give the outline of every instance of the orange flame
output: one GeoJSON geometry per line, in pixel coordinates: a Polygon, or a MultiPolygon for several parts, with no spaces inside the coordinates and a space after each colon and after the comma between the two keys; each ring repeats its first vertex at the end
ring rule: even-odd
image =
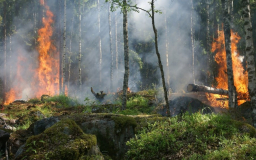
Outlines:
{"type": "Polygon", "coordinates": [[[43,23],[43,27],[40,29],[38,31],[39,36],[37,40],[39,44],[37,50],[38,48],[39,55],[38,59],[39,63],[39,67],[38,68],[35,76],[38,81],[38,85],[35,85],[37,91],[36,93],[36,97],[39,97],[44,94],[54,95],[55,93],[59,91],[58,85],[59,83],[58,78],[59,80],[59,62],[57,59],[59,55],[56,53],[56,49],[54,45],[52,43],[51,37],[53,33],[52,25],[54,21],[53,20],[53,14],[45,3],[44,0],[40,0],[40,4],[44,6],[46,10],[46,15],[47,16],[42,19],[43,23]]]}
{"type": "Polygon", "coordinates": [[[4,105],[7,105],[14,101],[16,98],[16,94],[14,89],[12,88],[10,91],[5,94],[6,99],[4,103],[4,105]]]}
{"type": "MultiPolygon", "coordinates": [[[[34,74],[31,81],[31,89],[37,98],[44,94],[54,95],[59,93],[59,53],[56,52],[56,48],[53,44],[51,39],[53,32],[52,25],[54,21],[53,20],[54,15],[50,10],[49,6],[47,6],[44,0],[40,0],[40,4],[45,8],[46,12],[46,16],[42,18],[43,27],[38,30],[38,45],[37,49],[39,54],[38,59],[38,68],[30,71],[34,74]]],[[[14,86],[9,92],[5,94],[5,100],[4,104],[8,104],[16,99],[21,98],[21,94],[22,90],[20,86],[21,85],[13,84],[14,86]]],[[[19,55],[18,59],[18,63],[17,72],[15,78],[21,82],[23,79],[21,74],[21,70],[27,70],[27,68],[21,66],[21,61],[26,64],[25,58],[19,55]]]]}
{"type": "MultiPolygon", "coordinates": [[[[231,32],[231,46],[233,75],[234,75],[234,84],[236,88],[236,90],[238,94],[238,105],[242,104],[243,103],[247,100],[249,99],[248,88],[248,73],[243,69],[241,58],[237,50],[237,44],[240,40],[240,36],[236,33],[232,31],[231,32]],[[243,99],[244,100],[239,100],[239,99],[243,99]]],[[[216,88],[226,89],[227,91],[228,87],[228,83],[227,68],[226,56],[224,31],[218,31],[218,37],[212,44],[212,52],[217,52],[215,58],[215,60],[219,67],[218,74],[218,75],[215,79],[218,83],[217,87],[216,88]]],[[[215,100],[217,99],[215,98],[227,98],[227,96],[224,96],[212,94],[208,94],[206,95],[212,106],[218,107],[222,106],[223,107],[228,108],[228,101],[223,102],[215,100]]]]}

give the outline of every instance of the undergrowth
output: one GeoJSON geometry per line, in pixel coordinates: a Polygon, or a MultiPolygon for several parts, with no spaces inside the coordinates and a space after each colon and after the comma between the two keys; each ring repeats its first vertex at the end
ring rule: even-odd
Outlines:
{"type": "Polygon", "coordinates": [[[45,100],[47,102],[57,102],[61,105],[63,105],[58,107],[75,107],[79,105],[79,104],[78,100],[71,98],[65,95],[55,95],[57,96],[50,97],[45,100]]]}
{"type": "Polygon", "coordinates": [[[256,157],[256,139],[251,137],[255,137],[255,128],[247,128],[249,131],[242,132],[238,127],[240,123],[231,119],[230,116],[213,114],[203,115],[199,113],[191,114],[191,116],[187,113],[180,118],[176,116],[164,122],[156,122],[141,130],[136,136],[126,143],[130,148],[127,153],[127,159],[141,160],[148,159],[201,159],[218,160],[222,159],[229,160],[234,159],[241,160],[252,159],[256,157]]]}
{"type": "MultiPolygon", "coordinates": [[[[154,106],[149,106],[149,100],[146,98],[142,96],[135,96],[137,97],[132,97],[128,99],[126,104],[126,109],[121,111],[121,109],[119,109],[113,112],[116,113],[127,115],[133,115],[144,114],[142,113],[148,114],[152,112],[154,108],[154,106]]],[[[121,102],[120,100],[115,103],[118,104],[121,106],[121,102]]]]}

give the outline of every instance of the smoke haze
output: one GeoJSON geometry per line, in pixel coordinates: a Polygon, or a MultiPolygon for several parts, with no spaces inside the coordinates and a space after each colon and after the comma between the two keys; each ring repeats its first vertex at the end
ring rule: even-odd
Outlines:
{"type": "MultiPolygon", "coordinates": [[[[100,0],[100,32],[102,52],[102,79],[100,83],[99,75],[100,71],[99,64],[99,44],[98,12],[96,1],[88,1],[82,7],[82,59],[81,64],[82,68],[82,91],[79,91],[78,72],[79,34],[79,24],[78,9],[75,3],[67,2],[67,11],[66,68],[66,86],[68,83],[68,59],[71,58],[71,72],[69,90],[70,95],[81,99],[81,102],[85,97],[94,98],[90,92],[90,87],[93,87],[96,92],[102,91],[106,92],[110,91],[110,80],[111,57],[109,39],[108,10],[109,5],[102,0],[100,0]]],[[[167,0],[157,0],[154,8],[162,11],[162,14],[155,14],[156,26],[158,31],[159,49],[166,76],[167,71],[166,64],[166,36],[167,38],[169,51],[169,69],[171,89],[178,92],[183,90],[187,84],[193,82],[192,67],[191,28],[191,4],[186,0],[173,1],[167,0]],[[168,30],[167,35],[165,29],[165,20],[166,16],[168,30]]],[[[36,9],[30,4],[23,7],[20,13],[14,18],[12,26],[15,28],[15,33],[7,40],[7,77],[8,89],[14,88],[19,91],[18,96],[21,99],[29,99],[35,96],[32,80],[38,64],[38,52],[35,48],[34,43],[35,39],[30,38],[35,35],[35,30],[33,15],[36,9]],[[30,18],[24,23],[26,17],[30,18]]],[[[129,86],[133,92],[141,89],[140,85],[143,77],[139,62],[142,61],[144,65],[148,64],[156,68],[153,78],[157,79],[158,85],[161,85],[161,77],[154,45],[146,52],[141,52],[135,47],[141,43],[153,43],[154,36],[151,19],[144,10],[138,13],[133,11],[128,13],[129,47],[132,52],[131,54],[129,86]]],[[[123,59],[123,41],[122,14],[119,8],[115,11],[111,12],[112,24],[112,36],[114,59],[116,58],[115,46],[115,18],[117,21],[118,62],[118,69],[116,69],[116,62],[114,62],[114,74],[113,78],[114,92],[118,89],[122,89],[123,83],[124,68],[123,59]]],[[[47,0],[45,1],[54,15],[53,33],[52,40],[57,49],[58,45],[64,43],[59,34],[63,29],[63,15],[59,12],[56,0],[47,0]]],[[[193,28],[195,32],[199,29],[200,20],[196,12],[193,11],[193,28]]],[[[138,6],[147,10],[151,7],[146,0],[136,0],[138,6]]],[[[36,20],[38,24],[36,30],[42,27],[41,22],[43,13],[37,15],[36,20]]],[[[199,55],[202,51],[197,41],[195,41],[195,54],[199,55]]],[[[4,71],[1,69],[0,78],[4,79],[4,71]]],[[[4,62],[1,58],[1,66],[3,67],[4,62]]],[[[43,10],[42,5],[37,8],[43,10]]],[[[1,48],[2,52],[5,49],[1,48]]]]}

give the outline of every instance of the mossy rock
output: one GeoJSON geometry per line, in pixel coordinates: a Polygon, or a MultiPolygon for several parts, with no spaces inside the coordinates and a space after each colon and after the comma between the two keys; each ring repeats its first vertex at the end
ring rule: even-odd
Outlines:
{"type": "Polygon", "coordinates": [[[29,159],[38,159],[65,160],[78,160],[82,157],[88,157],[89,159],[95,156],[102,157],[101,153],[96,149],[95,151],[95,146],[97,146],[97,141],[95,135],[84,134],[80,127],[72,120],[68,119],[63,119],[51,127],[47,129],[42,133],[38,135],[29,137],[26,142],[24,149],[21,155],[17,155],[17,160],[22,159],[24,160],[29,159]]]}
{"type": "Polygon", "coordinates": [[[133,129],[137,126],[137,122],[136,121],[133,117],[127,116],[112,116],[111,119],[114,120],[115,124],[115,132],[118,134],[123,132],[125,128],[129,127],[130,126],[134,127],[133,128],[133,129]]]}

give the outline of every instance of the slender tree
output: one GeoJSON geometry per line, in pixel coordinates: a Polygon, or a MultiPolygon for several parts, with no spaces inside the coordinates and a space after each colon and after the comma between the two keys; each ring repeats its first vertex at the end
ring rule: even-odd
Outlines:
{"type": "Polygon", "coordinates": [[[233,71],[232,66],[231,46],[231,31],[230,26],[231,18],[229,10],[229,0],[222,0],[223,11],[224,25],[225,44],[226,55],[227,65],[227,67],[228,82],[229,98],[229,108],[236,108],[237,106],[237,102],[236,89],[234,85],[233,71]]]}
{"type": "Polygon", "coordinates": [[[109,38],[110,42],[109,40],[110,46],[111,61],[110,76],[110,90],[112,93],[113,89],[113,76],[114,60],[113,48],[112,45],[113,47],[112,40],[111,23],[112,23],[111,20],[111,7],[109,2],[108,5],[109,3],[108,8],[108,15],[109,31],[109,38]]]}
{"type": "MultiPolygon", "coordinates": [[[[7,85],[7,49],[6,44],[7,42],[6,37],[7,39],[6,34],[6,28],[7,30],[6,26],[7,20],[6,22],[7,7],[6,1],[4,1],[4,9],[3,22],[4,28],[3,26],[4,41],[3,39],[4,43],[4,93],[6,93],[7,85]]],[[[4,98],[3,103],[5,100],[5,95],[4,98]]]]}
{"type": "Polygon", "coordinates": [[[74,19],[75,17],[73,12],[73,16],[71,24],[72,27],[71,30],[69,42],[69,49],[68,64],[68,90],[70,86],[71,71],[71,66],[72,62],[71,58],[72,52],[72,41],[74,26],[74,19]]]}
{"type": "Polygon", "coordinates": [[[162,82],[164,90],[164,95],[166,103],[166,108],[167,116],[170,116],[170,111],[168,98],[166,86],[164,74],[163,67],[161,60],[161,58],[158,48],[158,35],[157,30],[155,26],[155,13],[154,4],[155,0],[152,0],[151,3],[151,14],[152,14],[151,16],[153,29],[155,36],[155,45],[156,53],[158,58],[158,62],[161,73],[162,78],[162,82]]]}
{"type": "Polygon", "coordinates": [[[192,67],[193,81],[195,85],[195,58],[194,47],[195,49],[194,44],[194,39],[193,24],[193,13],[194,9],[193,0],[191,0],[191,40],[192,54],[192,67]]]}
{"type": "Polygon", "coordinates": [[[128,5],[126,0],[123,0],[123,4],[122,8],[123,12],[123,30],[124,46],[124,64],[125,70],[123,84],[123,91],[122,106],[122,110],[124,110],[126,109],[127,95],[128,84],[129,76],[129,53],[128,36],[128,28],[127,11],[128,5]]]}
{"type": "Polygon", "coordinates": [[[206,4],[207,20],[207,30],[206,37],[207,35],[206,42],[206,48],[208,61],[207,72],[209,73],[207,73],[206,84],[208,84],[209,85],[212,78],[212,74],[210,70],[210,67],[212,63],[213,59],[211,53],[210,35],[210,3],[209,1],[211,0],[206,0],[206,4]]]}
{"type": "Polygon", "coordinates": [[[82,17],[81,13],[82,15],[81,10],[81,0],[79,0],[79,61],[78,65],[79,69],[79,89],[80,93],[82,89],[82,85],[81,70],[81,64],[82,52],[81,54],[82,50],[82,47],[81,40],[82,42],[81,33],[82,35],[81,31],[82,33],[81,28],[81,21],[82,17]]]}
{"type": "Polygon", "coordinates": [[[166,75],[167,79],[166,77],[168,88],[170,88],[170,78],[169,63],[169,47],[168,36],[169,38],[168,34],[168,30],[167,15],[167,11],[166,9],[165,18],[165,51],[166,61],[166,65],[167,77],[166,75]]]}
{"type": "Polygon", "coordinates": [[[248,88],[250,96],[251,101],[252,113],[251,111],[252,117],[252,122],[254,127],[256,128],[256,84],[255,59],[254,57],[255,53],[253,43],[253,39],[252,30],[253,30],[251,21],[250,8],[250,4],[249,0],[242,0],[243,9],[242,13],[244,21],[244,25],[245,37],[246,48],[245,50],[246,54],[245,59],[247,63],[248,79],[248,88]]]}
{"type": "Polygon", "coordinates": [[[98,45],[99,49],[99,67],[100,71],[99,75],[100,85],[101,87],[102,77],[102,51],[101,38],[101,34],[100,36],[101,32],[101,23],[100,25],[101,21],[100,14],[101,13],[100,4],[100,0],[97,0],[98,17],[98,41],[99,45],[98,43],[99,47],[98,45]]]}
{"type": "Polygon", "coordinates": [[[63,45],[62,60],[62,94],[66,93],[65,92],[65,77],[66,79],[65,74],[65,68],[66,62],[65,64],[66,52],[66,0],[64,0],[64,22],[63,37],[63,45]]]}
{"type": "Polygon", "coordinates": [[[117,60],[119,59],[118,56],[119,58],[118,51],[118,38],[116,37],[118,37],[117,33],[118,35],[117,30],[117,12],[115,12],[115,51],[116,55],[115,53],[116,58],[115,56],[116,60],[115,62],[116,66],[115,64],[116,68],[116,71],[118,71],[118,65],[119,61],[117,60]]]}
{"type": "MultiPolygon", "coordinates": [[[[162,83],[164,91],[164,96],[166,103],[166,108],[167,116],[170,116],[170,111],[168,97],[164,74],[163,67],[160,54],[158,48],[158,34],[157,30],[155,26],[155,12],[159,12],[154,10],[154,4],[155,0],[153,0],[150,2],[151,6],[151,12],[142,8],[138,7],[136,4],[132,6],[128,4],[127,4],[126,0],[123,0],[123,7],[122,5],[123,11],[123,24],[124,44],[124,48],[125,72],[124,78],[123,93],[124,91],[123,98],[123,102],[122,106],[127,106],[126,105],[126,94],[128,86],[129,68],[129,57],[128,53],[129,49],[128,44],[128,38],[127,19],[127,9],[128,7],[136,11],[141,10],[147,13],[150,17],[152,21],[152,25],[155,37],[155,44],[156,54],[158,58],[158,63],[160,70],[162,79],[162,83]]],[[[119,1],[120,0],[114,0],[113,2],[118,5],[120,4],[119,1]]],[[[124,107],[122,108],[125,109],[124,107]]]]}

